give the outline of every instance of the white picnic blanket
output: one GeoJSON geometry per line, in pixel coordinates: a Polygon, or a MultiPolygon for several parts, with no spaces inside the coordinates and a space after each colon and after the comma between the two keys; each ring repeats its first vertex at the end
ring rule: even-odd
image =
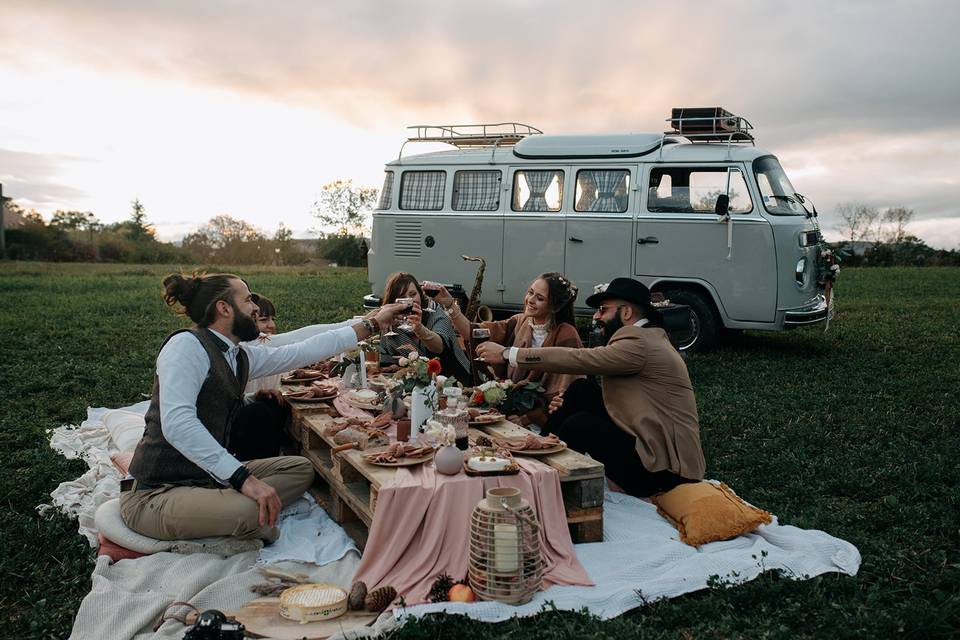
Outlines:
{"type": "MultiPolygon", "coordinates": [[[[537,614],[548,601],[559,609],[578,611],[585,607],[602,618],[612,618],[647,601],[673,597],[705,588],[713,576],[732,583],[752,580],[763,571],[776,569],[799,580],[830,572],[856,575],[862,560],[856,546],[822,532],[781,525],[776,520],[748,535],[695,548],[679,542],[676,529],[656,513],[654,505],[623,494],[606,492],[604,506],[604,542],[575,545],[577,555],[596,587],[556,586],[537,594],[531,602],[517,607],[492,602],[424,604],[382,615],[374,629],[384,630],[405,619],[443,610],[490,622],[537,614]]],[[[93,574],[93,588],[80,605],[71,638],[102,638],[133,639],[182,637],[183,627],[169,621],[155,636],[150,630],[166,606],[176,600],[189,600],[199,608],[233,609],[254,598],[247,588],[262,579],[252,571],[256,562],[300,561],[290,565],[300,571],[317,572],[316,578],[350,587],[359,555],[349,550],[343,530],[327,518],[316,518],[315,507],[291,510],[288,546],[271,545],[258,554],[251,552],[227,558],[205,554],[187,556],[165,553],[110,564],[106,557],[99,558],[93,574]],[[332,540],[341,540],[339,545],[321,548],[332,540]],[[317,568],[318,560],[329,562],[317,568]]],[[[108,499],[119,476],[111,463],[106,469],[112,440],[104,437],[104,410],[90,409],[82,426],[55,430],[51,445],[70,457],[83,456],[92,468],[79,480],[62,484],[53,494],[54,504],[69,514],[91,519],[99,500],[108,499]]],[[[81,522],[80,531],[89,537],[91,527],[81,522]]]]}
{"type": "MultiPolygon", "coordinates": [[[[208,554],[182,555],[164,552],[132,560],[122,560],[112,564],[106,556],[99,557],[92,575],[92,590],[82,601],[69,640],[180,640],[187,628],[178,621],[168,620],[154,633],[153,628],[169,605],[177,601],[188,601],[199,609],[234,610],[256,597],[250,590],[250,586],[267,581],[253,569],[257,553],[252,551],[225,558],[208,554]]],[[[308,574],[313,581],[348,585],[358,563],[358,554],[350,553],[339,561],[320,567],[295,563],[279,563],[276,568],[308,574]]],[[[395,618],[388,613],[382,615],[373,626],[360,632],[350,632],[352,638],[384,632],[396,626],[395,618]]],[[[183,614],[186,609],[178,608],[170,611],[183,614]]]]}
{"type": "Polygon", "coordinates": [[[694,548],[679,541],[676,529],[657,513],[653,505],[625,494],[606,492],[604,504],[604,542],[574,545],[577,555],[596,587],[556,586],[538,593],[528,604],[513,606],[493,602],[425,604],[396,611],[398,619],[440,611],[463,614],[479,620],[497,623],[515,616],[529,616],[539,613],[548,601],[560,609],[577,611],[584,607],[604,619],[613,618],[648,601],[674,597],[705,588],[713,575],[730,582],[747,582],[766,570],[778,569],[799,580],[830,572],[856,575],[861,561],[859,551],[851,544],[822,532],[777,524],[763,525],[751,534],[694,548]]]}

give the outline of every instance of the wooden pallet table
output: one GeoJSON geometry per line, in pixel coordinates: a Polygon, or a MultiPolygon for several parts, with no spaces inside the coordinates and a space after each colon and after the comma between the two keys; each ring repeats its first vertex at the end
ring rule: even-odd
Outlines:
{"type": "MultiPolygon", "coordinates": [[[[332,424],[332,416],[315,410],[304,414],[294,407],[293,423],[300,425],[301,454],[312,462],[317,473],[316,483],[312,492],[327,509],[333,519],[341,524],[361,549],[365,546],[367,535],[373,520],[380,489],[393,479],[396,469],[369,464],[363,458],[365,452],[354,450],[343,451],[332,456],[332,448],[336,446],[332,437],[324,435],[324,430],[332,424]]],[[[536,459],[558,470],[571,536],[574,542],[591,542],[602,541],[603,529],[603,465],[574,451],[567,450],[536,459]]],[[[485,426],[483,430],[470,430],[474,438],[485,433],[500,436],[521,436],[528,433],[525,429],[507,422],[485,426]]]]}

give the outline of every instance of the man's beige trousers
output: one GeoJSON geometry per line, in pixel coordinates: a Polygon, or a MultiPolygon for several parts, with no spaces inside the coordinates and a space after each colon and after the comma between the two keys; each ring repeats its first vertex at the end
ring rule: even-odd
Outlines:
{"type": "MultiPolygon", "coordinates": [[[[276,527],[259,526],[259,503],[229,487],[223,489],[165,486],[150,490],[134,490],[120,493],[120,511],[123,520],[129,528],[145,536],[162,540],[180,540],[213,536],[231,536],[242,539],[259,538],[269,543],[277,539],[279,533],[276,527]]],[[[301,497],[314,481],[314,470],[308,459],[298,456],[284,456],[245,462],[251,474],[275,489],[284,507],[301,497]]]]}

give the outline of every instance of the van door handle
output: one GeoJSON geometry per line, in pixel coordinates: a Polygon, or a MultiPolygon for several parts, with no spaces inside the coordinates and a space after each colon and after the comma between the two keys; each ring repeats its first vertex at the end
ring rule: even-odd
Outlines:
{"type": "Polygon", "coordinates": [[[638,238],[637,243],[642,245],[645,244],[659,244],[659,239],[653,236],[649,236],[645,238],[638,238]]]}
{"type": "Polygon", "coordinates": [[[571,236],[570,238],[569,236],[569,241],[577,243],[582,243],[583,241],[582,239],[575,237],[571,236]]]}

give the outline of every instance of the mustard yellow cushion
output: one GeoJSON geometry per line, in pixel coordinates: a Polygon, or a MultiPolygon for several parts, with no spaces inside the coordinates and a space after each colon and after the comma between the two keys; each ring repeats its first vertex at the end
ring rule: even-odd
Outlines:
{"type": "Polygon", "coordinates": [[[659,514],[671,522],[678,530],[682,542],[696,547],[715,541],[729,539],[752,531],[761,524],[768,524],[773,520],[770,513],[747,504],[741,499],[725,484],[718,485],[707,482],[682,484],[669,491],[652,498],[659,514]]]}

